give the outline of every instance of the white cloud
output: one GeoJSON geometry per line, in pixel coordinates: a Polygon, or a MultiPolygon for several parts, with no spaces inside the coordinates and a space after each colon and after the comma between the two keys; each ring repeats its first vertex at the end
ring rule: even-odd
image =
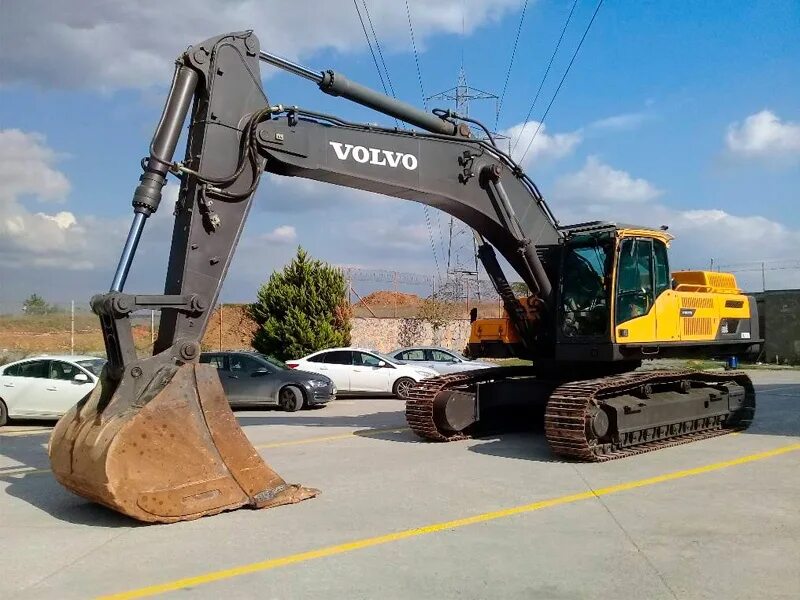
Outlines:
{"type": "Polygon", "coordinates": [[[651,114],[641,111],[615,115],[597,120],[591,123],[589,127],[596,129],[615,131],[628,130],[634,129],[638,127],[647,120],[651,118],[651,114]]]}
{"type": "Polygon", "coordinates": [[[86,270],[95,268],[98,261],[107,260],[108,254],[103,245],[118,226],[114,223],[101,222],[93,218],[79,219],[71,211],[60,211],[54,214],[28,211],[21,199],[28,195],[39,201],[65,202],[70,189],[70,183],[64,174],[56,168],[57,155],[47,144],[43,135],[14,129],[0,130],[0,243],[0,265],[10,268],[23,269],[42,267],[55,267],[68,270],[86,270]]]}
{"type": "Polygon", "coordinates": [[[635,178],[625,171],[615,169],[604,163],[594,156],[590,156],[580,171],[563,176],[554,185],[554,196],[560,199],[594,205],[602,205],[620,203],[641,203],[650,201],[661,195],[662,191],[646,180],[641,178],[635,178]]]}
{"type": "Polygon", "coordinates": [[[749,116],[742,122],[735,122],[728,127],[726,138],[726,144],[729,151],[736,155],[747,158],[777,158],[800,157],[800,123],[783,121],[774,113],[768,110],[763,110],[749,116]]]}
{"type": "Polygon", "coordinates": [[[60,202],[64,200],[70,189],[70,184],[64,174],[54,168],[53,164],[58,157],[46,144],[44,136],[36,133],[24,132],[18,129],[0,130],[0,183],[0,200],[26,194],[35,195],[38,199],[60,202]]]}
{"type": "MultiPolygon", "coordinates": [[[[125,0],[27,0],[3,3],[0,37],[6,50],[0,83],[32,82],[43,87],[93,87],[97,88],[142,87],[169,82],[171,61],[187,46],[224,32],[254,29],[265,49],[298,60],[323,50],[350,52],[365,49],[366,42],[353,5],[327,0],[297,0],[288,6],[256,0],[221,1],[217,0],[142,0],[133,3],[125,0]]],[[[465,32],[469,34],[480,26],[497,21],[521,5],[521,0],[410,0],[416,43],[423,48],[427,39],[439,33],[457,34],[461,32],[463,14],[465,32]]],[[[371,20],[382,43],[390,50],[409,50],[410,42],[404,1],[369,2],[371,20]]]]}
{"type": "Polygon", "coordinates": [[[270,232],[261,235],[260,239],[264,241],[280,244],[289,244],[295,242],[297,239],[297,233],[294,226],[287,225],[283,225],[277,227],[270,232]]]}
{"type": "MultiPolygon", "coordinates": [[[[708,269],[712,258],[716,265],[730,265],[740,287],[750,291],[761,290],[761,274],[749,267],[737,273],[736,268],[743,268],[743,263],[750,263],[754,260],[773,259],[794,258],[800,254],[800,231],[758,215],[735,215],[720,209],[677,210],[657,204],[646,207],[638,205],[633,212],[626,212],[624,220],[652,226],[668,223],[670,233],[676,236],[671,249],[671,264],[673,269],[708,269]]],[[[797,287],[800,283],[800,271],[786,270],[769,274],[768,286],[775,288],[786,287],[797,287]]]]}
{"type": "MultiPolygon", "coordinates": [[[[718,264],[734,265],[754,260],[792,258],[800,255],[800,231],[759,215],[736,215],[715,207],[706,207],[690,210],[675,209],[653,200],[663,193],[645,180],[635,178],[625,171],[613,169],[591,156],[583,169],[556,182],[552,196],[559,208],[558,215],[563,223],[599,220],[653,227],[668,225],[670,233],[677,237],[670,252],[672,269],[707,269],[713,257],[718,264]]],[[[800,272],[785,271],[770,277],[769,285],[773,287],[797,287],[800,283],[800,272]]],[[[736,274],[739,286],[752,291],[761,289],[760,273],[747,271],[736,274]]],[[[695,205],[702,207],[704,202],[698,201],[695,205]]]]}
{"type": "MultiPolygon", "coordinates": [[[[522,166],[526,168],[541,160],[552,160],[562,158],[572,153],[581,142],[583,137],[580,131],[552,134],[547,133],[547,126],[536,121],[530,121],[526,124],[520,123],[500,132],[503,135],[510,139],[512,143],[512,157],[518,161],[522,161],[522,166]]],[[[500,145],[504,147],[501,140],[500,145]]]]}

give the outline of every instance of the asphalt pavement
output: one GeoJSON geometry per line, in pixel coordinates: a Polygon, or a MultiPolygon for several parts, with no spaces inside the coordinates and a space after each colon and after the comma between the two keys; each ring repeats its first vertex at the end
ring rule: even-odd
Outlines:
{"type": "Polygon", "coordinates": [[[440,445],[419,441],[405,427],[402,402],[392,399],[342,399],[320,410],[285,413],[273,410],[236,412],[245,433],[269,463],[288,481],[322,489],[321,496],[295,505],[262,511],[243,510],[174,525],[143,525],[68,493],[53,479],[45,453],[50,424],[16,424],[0,429],[0,598],[136,598],[164,594],[178,597],[295,599],[414,598],[797,598],[800,584],[800,370],[751,372],[759,392],[757,418],[748,432],[719,437],[603,464],[575,464],[553,458],[541,432],[507,434],[440,445]]]}

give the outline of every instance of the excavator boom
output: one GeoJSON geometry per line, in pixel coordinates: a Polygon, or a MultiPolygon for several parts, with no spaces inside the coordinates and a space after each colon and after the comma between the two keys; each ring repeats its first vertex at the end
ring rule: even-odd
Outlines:
{"type": "MultiPolygon", "coordinates": [[[[317,73],[261,51],[258,39],[250,31],[217,36],[188,49],[178,59],[169,95],[133,198],[134,219],[109,291],[94,297],[91,304],[101,321],[108,361],[99,386],[59,421],[51,437],[49,451],[55,477],[68,489],[143,521],[166,522],[194,518],[244,506],[258,508],[296,502],[315,495],[318,491],[287,483],[266,465],[238,427],[212,367],[198,364],[201,340],[222,285],[262,172],[304,177],[423,202],[451,213],[478,231],[501,252],[545,302],[553,289],[536,253],[534,243],[556,244],[560,238],[553,218],[535,186],[507,156],[488,143],[470,138],[469,129],[447,115],[430,114],[353,82],[333,71],[317,73]],[[261,86],[259,62],[264,60],[315,82],[323,92],[357,102],[427,130],[388,129],[346,122],[335,117],[270,104],[261,86]],[[123,289],[147,218],[158,209],[169,173],[179,176],[180,185],[164,294],[128,294],[123,289]],[[144,308],[162,311],[158,335],[151,357],[137,357],[131,329],[131,314],[144,308]],[[189,125],[184,161],[175,162],[174,153],[188,115],[189,125]]],[[[506,281],[506,302],[511,314],[523,314],[506,281]]],[[[494,279],[505,281],[500,271],[494,279]]]]}

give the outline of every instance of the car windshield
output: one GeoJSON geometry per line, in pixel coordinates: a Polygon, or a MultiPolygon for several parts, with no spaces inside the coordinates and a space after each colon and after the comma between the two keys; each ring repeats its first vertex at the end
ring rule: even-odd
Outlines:
{"type": "Polygon", "coordinates": [[[271,365],[279,369],[288,370],[289,368],[284,362],[280,360],[270,356],[260,354],[259,356],[271,365]]]}
{"type": "Polygon", "coordinates": [[[75,361],[78,365],[87,370],[96,376],[99,376],[101,371],[103,367],[107,362],[105,359],[98,358],[94,359],[91,359],[75,361]]]}

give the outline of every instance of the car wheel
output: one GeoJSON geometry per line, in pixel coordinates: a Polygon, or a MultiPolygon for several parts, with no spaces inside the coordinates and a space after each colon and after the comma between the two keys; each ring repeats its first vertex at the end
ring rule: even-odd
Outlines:
{"type": "Polygon", "coordinates": [[[4,402],[0,399],[0,427],[6,425],[8,418],[8,413],[7,408],[4,402]]]}
{"type": "Polygon", "coordinates": [[[286,386],[279,391],[279,404],[282,409],[288,412],[295,412],[301,410],[304,404],[304,400],[302,392],[297,388],[293,386],[286,386]]]}
{"type": "Polygon", "coordinates": [[[406,377],[400,377],[395,383],[393,389],[393,394],[397,397],[404,400],[408,398],[409,391],[416,383],[413,379],[406,377]]]}

